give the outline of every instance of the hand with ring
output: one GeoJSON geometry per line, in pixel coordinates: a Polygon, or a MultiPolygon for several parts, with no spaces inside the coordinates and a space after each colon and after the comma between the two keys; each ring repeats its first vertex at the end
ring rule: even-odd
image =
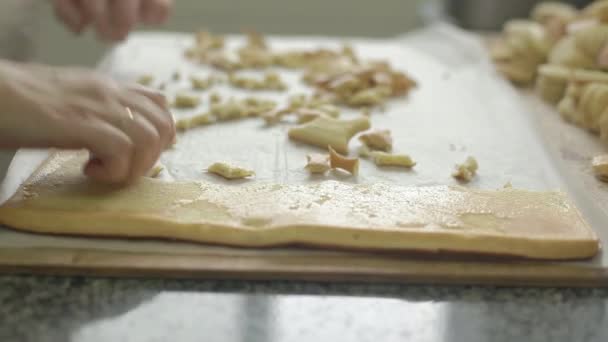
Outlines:
{"type": "Polygon", "coordinates": [[[106,183],[129,183],[144,175],[157,161],[162,151],[171,145],[175,137],[175,127],[164,96],[149,89],[134,85],[124,85],[93,71],[74,68],[53,68],[44,66],[0,61],[0,149],[29,147],[36,148],[87,149],[90,153],[90,159],[84,169],[85,174],[94,180],[106,183]]]}

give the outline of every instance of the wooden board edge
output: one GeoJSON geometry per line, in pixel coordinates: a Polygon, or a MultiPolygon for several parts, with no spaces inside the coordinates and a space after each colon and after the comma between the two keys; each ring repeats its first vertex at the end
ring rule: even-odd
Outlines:
{"type": "Polygon", "coordinates": [[[0,274],[66,275],[79,276],[95,276],[129,278],[225,279],[254,280],[292,280],[297,281],[385,283],[514,286],[563,287],[608,287],[608,270],[596,267],[538,263],[491,262],[487,263],[437,260],[413,260],[396,257],[363,255],[359,256],[297,255],[263,255],[258,256],[192,255],[145,253],[134,253],[110,251],[49,248],[10,248],[0,250],[0,274]]]}

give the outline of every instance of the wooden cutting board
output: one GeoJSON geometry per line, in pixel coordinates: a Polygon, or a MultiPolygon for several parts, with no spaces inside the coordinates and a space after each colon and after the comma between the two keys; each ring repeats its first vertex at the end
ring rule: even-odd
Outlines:
{"type": "MultiPolygon", "coordinates": [[[[426,80],[418,94],[414,94],[401,116],[389,112],[377,118],[379,125],[417,127],[395,136],[397,147],[418,155],[421,167],[414,176],[391,173],[381,174],[365,164],[361,173],[370,175],[364,182],[386,181],[409,185],[443,184],[450,181],[449,172],[452,163],[470,152],[480,160],[480,178],[472,187],[499,188],[508,180],[516,186],[536,189],[559,188],[568,192],[603,241],[608,241],[608,230],[603,227],[608,211],[608,190],[594,179],[585,164],[589,156],[603,150],[595,138],[562,122],[554,111],[528,93],[515,93],[512,86],[472,67],[456,71],[429,64],[430,57],[406,50],[398,60],[406,60],[417,78],[426,80]],[[436,150],[428,146],[429,139],[442,146],[436,150]]],[[[0,271],[14,273],[75,274],[107,276],[309,280],[314,281],[377,281],[423,283],[572,286],[602,286],[608,283],[608,263],[602,255],[586,262],[542,262],[417,255],[340,252],[296,248],[282,249],[243,249],[173,243],[95,239],[52,238],[0,229],[0,271]]],[[[105,68],[119,77],[134,77],[140,70],[179,63],[179,57],[162,54],[175,50],[176,41],[187,41],[187,37],[176,35],[140,35],[115,51],[104,63],[105,68]],[[157,58],[146,63],[150,55],[157,58]]],[[[282,144],[276,146],[279,150],[265,156],[263,148],[251,163],[270,164],[288,170],[296,170],[282,144]]],[[[25,166],[29,160],[31,172],[37,158],[25,156],[14,168],[3,186],[6,193],[29,174],[25,166]]],[[[399,48],[395,42],[354,43],[362,49],[382,55],[395,55],[399,48]]],[[[290,182],[302,182],[299,171],[276,171],[267,176],[290,182]]],[[[231,146],[229,142],[223,151],[206,150],[202,145],[202,154],[225,153],[242,154],[242,145],[231,146]]],[[[192,165],[177,163],[179,155],[170,157],[176,168],[192,165]]],[[[220,140],[227,135],[211,133],[210,139],[220,140]]],[[[255,143],[248,148],[255,150],[255,143]]]]}

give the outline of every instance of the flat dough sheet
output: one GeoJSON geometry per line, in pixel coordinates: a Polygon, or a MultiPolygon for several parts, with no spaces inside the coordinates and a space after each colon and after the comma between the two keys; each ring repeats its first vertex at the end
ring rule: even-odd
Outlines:
{"type": "Polygon", "coordinates": [[[129,188],[115,189],[91,183],[82,174],[81,169],[87,154],[74,152],[60,152],[52,155],[0,210],[0,224],[33,232],[75,235],[174,239],[235,246],[262,247],[296,244],[339,247],[349,249],[437,252],[457,252],[499,255],[544,259],[574,259],[593,257],[599,250],[599,240],[572,203],[561,192],[537,192],[511,189],[493,190],[476,190],[455,186],[408,187],[383,184],[354,184],[330,180],[302,185],[257,182],[236,184],[218,184],[202,181],[175,181],[144,179],[129,188]]]}

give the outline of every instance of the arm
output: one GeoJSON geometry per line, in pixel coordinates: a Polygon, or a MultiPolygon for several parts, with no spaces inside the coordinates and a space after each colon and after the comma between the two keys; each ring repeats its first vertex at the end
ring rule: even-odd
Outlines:
{"type": "Polygon", "coordinates": [[[76,33],[80,33],[90,26],[95,30],[98,38],[107,41],[116,41],[125,39],[130,31],[139,23],[150,25],[160,24],[168,18],[172,5],[172,0],[52,0],[57,17],[71,30],[76,33]]]}

